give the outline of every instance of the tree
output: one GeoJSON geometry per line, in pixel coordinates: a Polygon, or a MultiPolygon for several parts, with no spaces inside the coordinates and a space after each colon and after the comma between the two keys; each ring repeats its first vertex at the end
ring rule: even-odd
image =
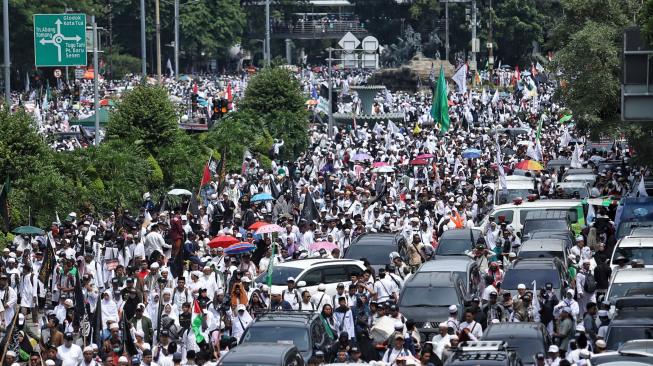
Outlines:
{"type": "Polygon", "coordinates": [[[593,137],[625,135],[643,163],[653,163],[653,149],[650,145],[650,135],[653,130],[651,126],[633,123],[626,124],[621,123],[619,114],[622,34],[625,27],[633,25],[633,21],[640,12],[641,1],[633,0],[616,1],[594,0],[566,0],[561,3],[565,14],[558,22],[552,35],[551,44],[558,49],[552,66],[561,72],[560,78],[565,84],[560,90],[560,98],[572,111],[578,128],[582,131],[589,132],[593,137]]]}
{"type": "Polygon", "coordinates": [[[302,95],[298,80],[291,75],[289,71],[278,67],[273,67],[264,69],[252,78],[246,91],[245,96],[240,105],[242,111],[250,113],[250,120],[258,118],[263,122],[257,123],[275,138],[283,140],[285,144],[281,151],[281,156],[285,159],[291,159],[297,157],[308,144],[308,116],[304,103],[305,99],[302,95]]]}
{"type": "Polygon", "coordinates": [[[171,143],[177,135],[178,124],[175,108],[169,99],[167,92],[163,87],[142,85],[137,87],[125,94],[115,109],[111,114],[107,129],[108,139],[119,139],[132,142],[141,141],[148,150],[153,150],[158,146],[171,143]]]}
{"type": "Polygon", "coordinates": [[[653,47],[653,0],[645,0],[645,3],[643,13],[643,25],[642,30],[646,38],[653,47]]]}
{"type": "Polygon", "coordinates": [[[541,43],[544,39],[544,31],[543,27],[548,19],[538,11],[535,0],[505,0],[495,2],[494,13],[492,17],[494,21],[494,40],[497,46],[495,57],[509,64],[526,64],[530,63],[530,53],[533,42],[541,43]]]}

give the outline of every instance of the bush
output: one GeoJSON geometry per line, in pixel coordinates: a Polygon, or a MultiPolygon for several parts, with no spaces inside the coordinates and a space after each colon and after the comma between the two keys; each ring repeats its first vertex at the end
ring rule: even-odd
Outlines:
{"type": "Polygon", "coordinates": [[[141,72],[141,59],[127,54],[120,54],[115,52],[107,55],[107,64],[111,66],[112,75],[111,75],[113,79],[120,79],[124,78],[127,74],[137,74],[141,72]]]}

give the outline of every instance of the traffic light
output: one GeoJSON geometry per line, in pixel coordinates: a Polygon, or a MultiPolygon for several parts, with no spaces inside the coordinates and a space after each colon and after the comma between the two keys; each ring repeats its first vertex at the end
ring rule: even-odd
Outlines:
{"type": "Polygon", "coordinates": [[[77,84],[74,85],[73,94],[73,101],[75,102],[79,102],[80,100],[80,86],[77,84]]]}

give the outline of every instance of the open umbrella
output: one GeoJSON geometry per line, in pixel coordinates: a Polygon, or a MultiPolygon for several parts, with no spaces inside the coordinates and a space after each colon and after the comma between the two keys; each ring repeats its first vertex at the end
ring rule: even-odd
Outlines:
{"type": "Polygon", "coordinates": [[[45,233],[42,229],[32,226],[21,226],[16,228],[12,231],[12,232],[16,234],[23,235],[44,235],[45,233]]]}
{"type": "Polygon", "coordinates": [[[214,237],[208,244],[210,248],[215,248],[219,247],[226,248],[233,244],[237,243],[240,241],[238,239],[232,236],[226,235],[222,235],[220,236],[214,237]]]}
{"type": "Polygon", "coordinates": [[[280,226],[275,224],[267,224],[269,225],[264,225],[260,227],[256,230],[256,234],[265,234],[278,232],[283,232],[284,230],[285,229],[280,226]]]}
{"type": "Polygon", "coordinates": [[[572,119],[572,115],[566,115],[562,117],[558,122],[561,124],[567,123],[568,122],[572,119]]]}
{"type": "Polygon", "coordinates": [[[377,173],[392,173],[394,172],[394,168],[390,166],[382,166],[373,169],[372,172],[377,173]]]}
{"type": "Polygon", "coordinates": [[[182,195],[192,196],[191,195],[193,194],[189,191],[184,189],[173,189],[166,193],[168,194],[177,196],[182,195]]]}
{"type": "Polygon", "coordinates": [[[425,159],[414,159],[410,161],[411,166],[412,165],[427,165],[428,163],[429,162],[425,159]]]}
{"type": "Polygon", "coordinates": [[[528,170],[539,171],[544,169],[544,168],[541,163],[538,162],[533,160],[523,160],[515,165],[516,170],[517,169],[528,170]]]}
{"type": "Polygon", "coordinates": [[[263,226],[267,225],[271,224],[270,223],[263,221],[258,221],[249,226],[248,230],[256,230],[263,226]]]}
{"type": "Polygon", "coordinates": [[[516,151],[510,148],[506,148],[508,147],[501,149],[501,153],[504,155],[511,156],[516,154],[516,151]]]}
{"type": "Polygon", "coordinates": [[[429,159],[435,157],[431,154],[427,153],[425,154],[421,154],[417,156],[416,155],[416,159],[429,159]]]}
{"type": "Polygon", "coordinates": [[[324,241],[320,241],[322,242],[316,242],[312,244],[311,244],[309,248],[313,251],[318,251],[322,249],[324,249],[328,251],[330,251],[338,247],[335,243],[324,241]]]}
{"type": "Polygon", "coordinates": [[[191,79],[192,78],[187,75],[181,75],[180,77],[179,75],[179,80],[182,81],[190,81],[191,79]]]}
{"type": "Polygon", "coordinates": [[[365,153],[358,153],[354,155],[352,159],[354,161],[362,161],[367,160],[372,158],[369,154],[365,153]]]}
{"type": "Polygon", "coordinates": [[[465,149],[462,153],[463,158],[467,159],[471,159],[478,158],[481,156],[481,151],[477,149],[471,148],[465,149]]]}
{"type": "Polygon", "coordinates": [[[377,168],[386,166],[390,166],[390,164],[386,162],[374,162],[372,165],[373,168],[377,168]]]}
{"type": "Polygon", "coordinates": [[[234,255],[241,254],[253,251],[256,249],[256,245],[250,243],[244,242],[239,242],[234,244],[233,244],[226,248],[225,250],[225,254],[230,255],[234,255]]]}
{"type": "Polygon", "coordinates": [[[250,201],[252,202],[267,201],[274,200],[273,196],[271,194],[267,193],[260,193],[253,196],[250,201]]]}

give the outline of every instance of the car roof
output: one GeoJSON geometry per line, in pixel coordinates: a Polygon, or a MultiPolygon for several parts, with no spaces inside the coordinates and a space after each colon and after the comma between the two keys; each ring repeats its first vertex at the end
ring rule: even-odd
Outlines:
{"type": "Polygon", "coordinates": [[[619,241],[617,245],[619,247],[653,247],[653,237],[638,237],[626,236],[619,241]]]}
{"type": "Polygon", "coordinates": [[[518,259],[513,262],[510,267],[512,269],[522,269],[526,268],[533,269],[556,269],[555,262],[558,260],[555,258],[526,258],[524,259],[518,259]]]}
{"type": "Polygon", "coordinates": [[[280,361],[282,355],[292,350],[295,346],[290,344],[268,343],[244,343],[233,348],[221,358],[221,362],[245,362],[253,364],[273,364],[280,361]]]}
{"type": "Polygon", "coordinates": [[[519,204],[510,203],[496,206],[493,211],[494,212],[501,210],[515,208],[531,209],[532,208],[550,208],[554,209],[559,208],[570,208],[575,207],[581,204],[579,200],[563,199],[558,199],[554,200],[544,200],[526,201],[519,204]]]}
{"type": "Polygon", "coordinates": [[[299,268],[303,269],[318,265],[325,264],[333,263],[344,264],[352,264],[363,265],[363,262],[353,259],[323,259],[315,258],[313,259],[304,259],[296,260],[285,262],[279,264],[275,264],[275,267],[284,267],[299,268]]]}
{"type": "Polygon", "coordinates": [[[409,278],[404,287],[452,287],[452,284],[455,283],[455,277],[449,272],[419,272],[419,271],[409,278]]]}
{"type": "Polygon", "coordinates": [[[623,283],[646,282],[653,282],[653,268],[627,268],[616,271],[613,283],[623,283]]]}
{"type": "Polygon", "coordinates": [[[653,237],[653,227],[637,227],[632,229],[630,235],[628,236],[635,237],[653,237]]]}
{"type": "Polygon", "coordinates": [[[587,188],[587,184],[581,181],[571,181],[569,182],[560,182],[556,184],[556,187],[569,188],[587,188]]]}
{"type": "Polygon", "coordinates": [[[557,229],[553,230],[543,229],[535,230],[530,233],[531,240],[535,239],[536,236],[542,239],[562,237],[571,239],[572,235],[571,231],[567,230],[563,230],[557,229]]]}
{"type": "Polygon", "coordinates": [[[368,233],[358,236],[352,245],[368,245],[372,244],[377,245],[396,245],[398,233],[368,233]]]}
{"type": "Polygon", "coordinates": [[[568,169],[565,173],[565,176],[583,174],[592,174],[594,173],[594,169],[592,168],[570,168],[572,169],[568,169]]]}
{"type": "Polygon", "coordinates": [[[443,272],[462,271],[466,271],[469,265],[475,263],[472,259],[468,257],[458,256],[452,256],[450,257],[441,257],[436,260],[427,261],[419,268],[417,273],[424,272],[443,272]]]}
{"type": "Polygon", "coordinates": [[[536,251],[540,250],[549,251],[557,251],[555,250],[563,251],[565,247],[565,241],[559,239],[539,238],[537,239],[531,239],[523,242],[519,249],[520,252],[525,251],[536,251]]]}
{"type": "Polygon", "coordinates": [[[509,323],[501,323],[491,324],[490,323],[483,336],[483,340],[491,340],[491,338],[507,337],[508,338],[520,338],[536,334],[539,339],[543,334],[543,324],[532,322],[511,322],[509,323]],[[489,335],[489,339],[485,338],[489,335]]]}
{"type": "Polygon", "coordinates": [[[272,322],[276,323],[281,322],[290,323],[305,324],[309,321],[318,316],[318,314],[310,312],[283,311],[282,311],[276,311],[272,312],[265,312],[257,316],[255,324],[259,324],[263,322],[272,322]]]}
{"type": "Polygon", "coordinates": [[[464,229],[456,229],[444,231],[440,238],[440,242],[442,239],[449,238],[471,238],[470,235],[470,231],[474,232],[474,235],[478,235],[480,232],[480,230],[463,228],[464,229]]]}
{"type": "Polygon", "coordinates": [[[560,211],[546,211],[543,210],[539,211],[531,211],[526,214],[525,220],[567,220],[567,213],[560,211]]]}

